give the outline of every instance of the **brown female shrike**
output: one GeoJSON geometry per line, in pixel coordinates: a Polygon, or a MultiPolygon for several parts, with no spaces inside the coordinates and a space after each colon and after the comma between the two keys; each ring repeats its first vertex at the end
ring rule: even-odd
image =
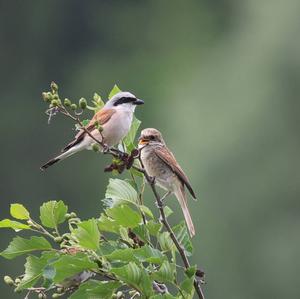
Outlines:
{"type": "MultiPolygon", "coordinates": [[[[97,112],[89,123],[86,128],[94,137],[110,147],[117,144],[126,136],[130,129],[136,105],[145,104],[142,100],[138,99],[132,94],[128,92],[119,92],[108,101],[101,110],[97,112]],[[95,124],[99,123],[104,130],[100,133],[95,124]]],[[[63,160],[76,153],[85,149],[91,150],[95,140],[88,135],[82,128],[76,135],[74,140],[67,145],[63,149],[61,154],[44,164],[41,168],[43,170],[56,163],[63,160]]]]}
{"type": "Polygon", "coordinates": [[[187,226],[191,237],[195,236],[195,230],[187,204],[187,199],[185,189],[185,185],[195,200],[196,198],[195,194],[187,177],[177,162],[173,154],[167,147],[160,132],[153,128],[147,128],[142,131],[139,140],[140,157],[143,164],[148,175],[154,178],[156,183],[162,188],[168,191],[162,199],[172,193],[175,195],[182,209],[187,226]]]}

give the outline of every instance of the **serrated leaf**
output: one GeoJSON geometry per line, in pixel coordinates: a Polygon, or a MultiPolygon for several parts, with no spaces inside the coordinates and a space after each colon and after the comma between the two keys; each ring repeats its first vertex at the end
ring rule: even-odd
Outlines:
{"type": "Polygon", "coordinates": [[[45,203],[40,207],[40,218],[43,225],[49,228],[53,228],[57,227],[57,225],[65,221],[65,216],[67,212],[68,208],[63,202],[63,201],[49,201],[45,203]]]}
{"type": "Polygon", "coordinates": [[[171,264],[167,261],[164,261],[163,263],[157,272],[153,273],[153,279],[162,283],[173,282],[174,282],[175,276],[175,264],[171,264]]]}
{"type": "Polygon", "coordinates": [[[60,283],[64,281],[66,279],[72,277],[77,274],[85,270],[90,270],[97,269],[98,265],[94,262],[89,259],[88,256],[82,253],[78,253],[75,255],[66,255],[62,256],[56,261],[52,263],[53,268],[54,266],[55,271],[55,275],[53,279],[54,283],[60,283]]]}
{"type": "Polygon", "coordinates": [[[77,224],[77,228],[72,231],[72,235],[76,238],[80,246],[84,247],[83,248],[95,250],[99,249],[100,235],[99,229],[98,228],[97,221],[94,219],[90,219],[77,224]]]}
{"type": "Polygon", "coordinates": [[[149,243],[150,239],[150,237],[147,227],[143,224],[142,224],[138,226],[132,229],[132,230],[139,238],[140,239],[145,243],[149,243]]]}
{"type": "MultiPolygon", "coordinates": [[[[180,299],[183,297],[175,297],[170,294],[166,293],[167,294],[161,294],[155,295],[150,297],[149,299],[176,299],[180,298],[180,299]]],[[[183,298],[186,299],[188,298],[183,298]]]]}
{"type": "Polygon", "coordinates": [[[28,220],[30,217],[28,210],[21,204],[15,203],[17,204],[11,204],[10,208],[10,212],[11,216],[17,219],[22,220],[28,220]]]}
{"type": "Polygon", "coordinates": [[[127,248],[123,249],[118,249],[107,255],[104,256],[111,262],[138,262],[138,260],[134,255],[134,250],[131,248],[127,248]]]}
{"type": "Polygon", "coordinates": [[[193,287],[194,281],[194,277],[190,277],[192,278],[187,278],[183,280],[183,281],[180,285],[180,290],[190,295],[192,296],[190,297],[191,299],[194,292],[194,285],[193,287]]]}
{"type": "Polygon", "coordinates": [[[41,257],[32,256],[32,255],[27,257],[25,265],[25,274],[17,288],[17,290],[21,290],[26,289],[32,287],[42,278],[44,269],[47,265],[49,260],[53,259],[56,255],[56,253],[52,252],[44,252],[41,256],[41,257]]]}
{"type": "Polygon", "coordinates": [[[158,249],[153,248],[148,245],[146,245],[142,247],[134,250],[133,253],[135,257],[139,259],[140,262],[146,262],[158,264],[162,264],[163,262],[166,258],[166,256],[161,253],[158,249]]]}
{"type": "Polygon", "coordinates": [[[110,92],[108,98],[109,100],[115,95],[120,92],[121,92],[120,88],[115,84],[111,91],[110,92]]]}
{"type": "Polygon", "coordinates": [[[27,225],[19,222],[8,219],[4,219],[0,221],[0,228],[10,228],[16,231],[17,232],[24,229],[30,229],[30,226],[27,225]]]}
{"type": "Polygon", "coordinates": [[[157,235],[157,238],[159,242],[160,246],[163,251],[171,251],[175,249],[175,246],[168,232],[162,232],[157,235]]]}
{"type": "Polygon", "coordinates": [[[106,210],[106,214],[111,218],[115,220],[117,224],[127,228],[133,228],[139,225],[139,224],[142,220],[141,215],[137,212],[132,209],[127,205],[120,205],[106,210]]]}
{"type": "Polygon", "coordinates": [[[126,150],[129,154],[135,147],[134,143],[136,135],[136,134],[138,130],[141,123],[141,121],[139,120],[134,116],[132,121],[130,129],[127,135],[124,137],[123,141],[126,147],[126,150]]]}
{"type": "Polygon", "coordinates": [[[100,231],[107,232],[118,233],[120,228],[120,226],[115,220],[110,218],[103,214],[102,213],[98,221],[98,227],[100,231]]]}
{"type": "Polygon", "coordinates": [[[86,282],[81,284],[78,290],[72,294],[69,298],[70,299],[95,299],[99,298],[104,299],[108,299],[112,298],[113,293],[121,286],[121,283],[114,281],[102,281],[90,280],[86,282]]]}
{"type": "Polygon", "coordinates": [[[135,204],[138,204],[138,195],[136,191],[127,181],[118,179],[110,179],[106,191],[105,195],[106,199],[110,199],[109,203],[109,207],[113,207],[124,202],[131,202],[135,204]]]}
{"type": "Polygon", "coordinates": [[[193,247],[189,234],[187,230],[186,225],[184,221],[182,221],[182,222],[172,228],[179,242],[184,249],[187,256],[191,256],[193,251],[193,247]]]}
{"type": "Polygon", "coordinates": [[[166,206],[162,209],[164,209],[164,212],[167,219],[172,213],[173,215],[173,211],[170,207],[166,206]]]}
{"type": "Polygon", "coordinates": [[[12,259],[20,255],[26,254],[34,251],[41,250],[51,250],[52,248],[49,242],[43,237],[38,237],[34,236],[29,239],[27,239],[17,236],[10,243],[7,249],[6,249],[0,253],[0,255],[7,259],[12,259]]]}
{"type": "Polygon", "coordinates": [[[157,234],[160,230],[162,226],[162,224],[160,223],[158,223],[152,220],[151,220],[147,222],[146,226],[149,232],[152,236],[156,236],[157,234]]]}
{"type": "Polygon", "coordinates": [[[153,219],[154,217],[152,212],[148,207],[144,205],[140,205],[139,207],[143,213],[147,215],[148,216],[153,219]]]}
{"type": "Polygon", "coordinates": [[[131,262],[128,263],[128,264],[122,267],[118,268],[112,268],[111,271],[114,274],[121,280],[128,284],[133,286],[141,292],[144,296],[148,297],[152,295],[153,293],[152,287],[152,283],[149,276],[144,268],[142,268],[138,267],[135,263],[131,262]]]}

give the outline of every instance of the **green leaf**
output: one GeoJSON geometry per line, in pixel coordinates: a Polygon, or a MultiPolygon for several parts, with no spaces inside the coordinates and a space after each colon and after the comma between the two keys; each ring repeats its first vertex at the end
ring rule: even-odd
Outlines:
{"type": "Polygon", "coordinates": [[[139,225],[139,224],[142,220],[141,215],[137,212],[131,209],[129,206],[125,205],[120,205],[113,208],[108,209],[106,210],[106,214],[111,218],[115,220],[118,224],[127,228],[133,228],[139,225]]]}
{"type": "Polygon", "coordinates": [[[132,230],[139,238],[140,239],[145,243],[149,243],[150,241],[150,236],[148,231],[145,225],[143,224],[142,224],[138,226],[132,229],[132,230]]]}
{"type": "Polygon", "coordinates": [[[118,249],[107,255],[104,256],[110,261],[113,262],[138,262],[138,260],[134,255],[134,250],[131,248],[127,248],[123,249],[118,249]]]}
{"type": "Polygon", "coordinates": [[[20,255],[26,254],[34,251],[41,250],[51,250],[52,248],[49,242],[43,237],[38,237],[34,236],[29,239],[27,239],[17,236],[10,243],[7,249],[6,249],[0,253],[0,255],[7,259],[12,259],[20,255]]]}
{"type": "Polygon", "coordinates": [[[113,207],[121,203],[126,202],[131,202],[135,204],[138,204],[138,195],[136,191],[127,181],[118,179],[110,179],[106,191],[105,195],[106,199],[109,199],[109,201],[105,201],[107,202],[109,207],[113,207]]]}
{"type": "Polygon", "coordinates": [[[175,276],[175,266],[174,264],[170,264],[168,261],[164,261],[159,270],[152,275],[153,279],[160,282],[164,283],[171,282],[171,283],[174,282],[175,276]]]}
{"type": "Polygon", "coordinates": [[[132,151],[135,147],[134,143],[136,135],[136,134],[141,123],[140,119],[139,121],[134,115],[131,125],[131,127],[128,133],[124,138],[123,141],[126,147],[126,149],[128,153],[132,151]]]}
{"type": "Polygon", "coordinates": [[[187,256],[191,256],[193,251],[193,246],[188,232],[184,221],[182,221],[182,222],[172,228],[179,242],[183,247],[187,256]]]}
{"type": "Polygon", "coordinates": [[[109,100],[115,95],[120,92],[121,92],[120,88],[115,84],[111,91],[110,90],[109,97],[108,95],[109,100]]]}
{"type": "Polygon", "coordinates": [[[151,220],[147,222],[146,226],[149,232],[152,236],[157,236],[157,234],[160,230],[162,228],[162,224],[160,223],[158,223],[152,220],[151,220]]]}
{"type": "Polygon", "coordinates": [[[87,249],[97,250],[99,247],[100,237],[100,233],[97,225],[97,221],[94,219],[90,219],[77,224],[77,228],[72,231],[72,235],[77,239],[80,246],[87,249]]]}
{"type": "Polygon", "coordinates": [[[140,205],[139,207],[143,213],[147,215],[148,216],[153,219],[154,217],[152,212],[148,207],[144,205],[140,205]]]}
{"type": "Polygon", "coordinates": [[[160,246],[163,251],[171,251],[175,249],[175,246],[168,232],[163,232],[158,234],[157,238],[159,242],[160,246]]]}
{"type": "Polygon", "coordinates": [[[156,295],[150,297],[149,299],[175,299],[182,298],[181,296],[179,297],[175,297],[168,293],[164,294],[160,294],[156,295]]]}
{"type": "Polygon", "coordinates": [[[128,264],[122,267],[118,268],[113,268],[112,267],[111,272],[117,276],[117,278],[123,281],[129,285],[133,286],[141,292],[144,296],[148,297],[152,295],[153,293],[152,287],[152,283],[148,274],[144,268],[142,268],[138,267],[135,263],[131,262],[128,263],[128,264]]]}
{"type": "Polygon", "coordinates": [[[120,226],[115,220],[110,218],[103,214],[102,213],[98,221],[98,227],[100,231],[107,232],[118,233],[119,231],[120,226]]]}
{"type": "Polygon", "coordinates": [[[0,228],[10,228],[16,231],[17,232],[23,229],[30,229],[30,226],[27,225],[19,222],[8,219],[4,219],[0,221],[0,228]]]}
{"type": "Polygon", "coordinates": [[[121,286],[121,283],[114,281],[103,281],[89,280],[89,281],[82,283],[77,291],[72,294],[69,298],[70,299],[95,299],[99,298],[104,299],[108,299],[112,298],[113,293],[121,286]]]}
{"type": "Polygon", "coordinates": [[[25,265],[25,274],[23,278],[17,288],[17,290],[21,290],[32,287],[36,284],[43,275],[43,271],[44,269],[47,265],[49,260],[54,258],[57,254],[53,252],[44,252],[41,256],[41,257],[32,256],[32,255],[27,257],[25,265]]]}
{"type": "Polygon", "coordinates": [[[173,214],[173,211],[170,207],[166,206],[164,208],[164,212],[167,219],[171,214],[173,214]]]}
{"type": "Polygon", "coordinates": [[[66,279],[71,277],[85,270],[90,270],[97,269],[98,265],[94,262],[89,259],[88,256],[82,253],[78,253],[75,255],[66,255],[62,256],[56,261],[51,264],[54,268],[56,273],[53,279],[54,283],[58,283],[62,282],[66,279]]]}
{"type": "Polygon", "coordinates": [[[148,245],[146,245],[142,247],[134,250],[134,256],[140,260],[138,261],[145,262],[146,262],[158,264],[162,264],[163,262],[166,258],[166,256],[161,253],[158,249],[153,248],[148,245]]]}
{"type": "Polygon", "coordinates": [[[194,282],[196,270],[196,266],[192,266],[185,271],[185,278],[182,282],[180,286],[180,290],[186,294],[190,295],[187,297],[192,298],[195,290],[194,289],[194,282]]]}
{"type": "Polygon", "coordinates": [[[11,216],[17,219],[22,220],[28,220],[30,218],[28,210],[21,204],[17,204],[11,204],[10,208],[10,212],[11,216]]]}
{"type": "Polygon", "coordinates": [[[184,279],[180,286],[181,291],[182,291],[190,295],[191,295],[191,299],[194,291],[194,287],[193,285],[194,281],[194,277],[191,278],[188,278],[184,279]]]}
{"type": "Polygon", "coordinates": [[[65,216],[67,212],[68,208],[62,201],[50,201],[43,204],[40,209],[40,218],[43,225],[49,228],[56,228],[58,224],[59,224],[65,221],[65,216]]]}

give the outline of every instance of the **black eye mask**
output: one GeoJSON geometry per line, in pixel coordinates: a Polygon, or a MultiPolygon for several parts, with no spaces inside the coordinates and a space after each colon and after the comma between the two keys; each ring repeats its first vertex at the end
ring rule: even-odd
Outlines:
{"type": "Polygon", "coordinates": [[[123,97],[119,99],[114,103],[114,106],[116,106],[127,103],[134,102],[136,101],[136,99],[132,97],[123,97]]]}

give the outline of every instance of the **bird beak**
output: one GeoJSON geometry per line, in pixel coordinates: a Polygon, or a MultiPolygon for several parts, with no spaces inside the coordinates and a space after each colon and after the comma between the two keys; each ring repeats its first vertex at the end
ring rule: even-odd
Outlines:
{"type": "Polygon", "coordinates": [[[144,101],[140,99],[136,99],[133,103],[136,105],[140,105],[144,104],[144,101]]]}
{"type": "Polygon", "coordinates": [[[138,139],[139,143],[137,144],[141,145],[144,145],[149,143],[149,140],[142,137],[141,137],[138,139]]]}

